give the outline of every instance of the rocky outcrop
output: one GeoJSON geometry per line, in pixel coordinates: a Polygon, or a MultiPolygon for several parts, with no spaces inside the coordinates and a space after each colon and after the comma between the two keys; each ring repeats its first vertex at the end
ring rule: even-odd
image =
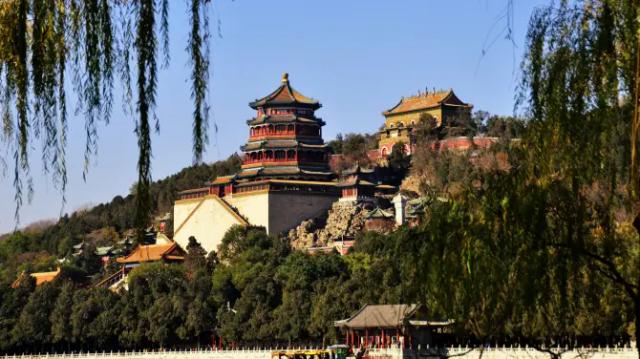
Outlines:
{"type": "Polygon", "coordinates": [[[325,216],[318,218],[304,221],[297,227],[289,232],[288,237],[294,248],[299,249],[314,247],[322,247],[330,245],[334,242],[346,238],[353,238],[358,233],[363,231],[365,223],[365,213],[367,212],[362,203],[350,202],[335,202],[325,216]]]}

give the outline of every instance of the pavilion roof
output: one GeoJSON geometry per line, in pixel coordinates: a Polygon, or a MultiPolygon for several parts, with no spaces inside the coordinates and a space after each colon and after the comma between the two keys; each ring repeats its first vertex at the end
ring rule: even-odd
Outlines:
{"type": "Polygon", "coordinates": [[[291,184],[302,185],[321,186],[334,187],[336,184],[336,182],[330,181],[315,180],[295,179],[266,179],[262,180],[240,183],[239,182],[238,187],[240,187],[258,184],[291,184]]]}
{"type": "Polygon", "coordinates": [[[134,263],[150,262],[164,260],[183,260],[185,252],[174,242],[169,243],[146,245],[139,245],[127,256],[118,258],[116,262],[123,264],[134,263]]]}
{"type": "Polygon", "coordinates": [[[240,148],[244,151],[249,151],[257,149],[266,148],[292,148],[297,147],[299,141],[293,140],[264,140],[262,141],[250,142],[240,148]]]}
{"type": "Polygon", "coordinates": [[[410,217],[416,217],[421,215],[425,212],[425,208],[429,205],[429,200],[425,198],[417,198],[408,201],[406,207],[407,215],[410,217]]]}
{"type": "Polygon", "coordinates": [[[262,169],[260,173],[261,174],[267,175],[282,174],[298,174],[302,172],[298,166],[278,166],[276,167],[267,167],[262,169]]]}
{"type": "Polygon", "coordinates": [[[377,207],[375,209],[367,213],[366,216],[367,219],[372,218],[380,218],[389,219],[394,218],[394,214],[388,211],[382,210],[381,208],[377,207]]]}
{"type": "Polygon", "coordinates": [[[418,305],[414,304],[388,304],[386,305],[366,305],[348,319],[336,321],[334,326],[354,329],[363,328],[399,328],[403,326],[404,322],[416,312],[418,305]]]}
{"type": "Polygon", "coordinates": [[[255,118],[253,118],[247,121],[247,125],[256,125],[266,123],[291,123],[295,122],[302,123],[306,123],[322,125],[326,124],[324,121],[318,118],[312,118],[302,117],[291,114],[285,115],[265,115],[255,118]]]}
{"type": "Polygon", "coordinates": [[[316,100],[305,96],[292,88],[289,82],[288,74],[284,73],[281,81],[281,85],[274,91],[268,95],[260,99],[255,100],[248,105],[255,109],[259,107],[272,105],[276,106],[289,105],[302,105],[316,109],[321,107],[320,103],[316,100]]]}
{"type": "Polygon", "coordinates": [[[36,282],[36,286],[40,285],[46,282],[49,282],[54,280],[59,276],[61,272],[61,268],[59,266],[56,271],[31,273],[30,275],[35,278],[36,282]]]}
{"type": "Polygon", "coordinates": [[[240,148],[244,151],[250,151],[258,149],[267,148],[280,148],[287,149],[300,147],[301,148],[320,149],[324,149],[328,148],[328,144],[320,143],[315,144],[311,143],[300,142],[296,140],[265,140],[261,141],[250,142],[240,148]]]}
{"type": "Polygon", "coordinates": [[[357,177],[358,176],[350,176],[350,177],[346,179],[339,182],[339,186],[342,187],[361,186],[374,187],[377,185],[365,179],[357,177]]]}
{"type": "Polygon", "coordinates": [[[213,185],[217,185],[226,184],[231,182],[235,179],[236,175],[234,173],[233,175],[221,176],[216,177],[215,180],[211,181],[209,184],[213,185]]]}
{"type": "Polygon", "coordinates": [[[95,255],[100,256],[106,256],[110,254],[114,248],[114,246],[104,246],[100,247],[96,247],[95,252],[94,250],[95,255]]]}
{"type": "Polygon", "coordinates": [[[437,107],[443,105],[449,105],[465,107],[470,107],[470,105],[461,101],[454,93],[453,90],[446,90],[448,91],[429,92],[415,96],[409,97],[403,97],[400,102],[390,109],[383,112],[385,116],[427,109],[437,107]]]}
{"type": "MultiPolygon", "coordinates": [[[[61,273],[61,269],[59,266],[56,271],[44,272],[36,272],[28,274],[35,279],[35,285],[38,286],[44,283],[54,281],[61,273]]],[[[19,286],[26,276],[25,272],[22,272],[18,277],[12,284],[11,287],[15,288],[19,286]]]]}
{"type": "Polygon", "coordinates": [[[207,187],[198,187],[200,188],[189,189],[181,191],[178,192],[179,195],[186,194],[196,193],[205,192],[209,190],[209,188],[207,187]]]}
{"type": "MultiPolygon", "coordinates": [[[[278,177],[283,176],[288,177],[292,176],[300,180],[303,180],[311,176],[316,177],[330,177],[333,173],[323,168],[317,167],[293,165],[288,166],[275,166],[252,168],[243,169],[238,174],[238,178],[245,179],[262,176],[278,177]]],[[[236,185],[241,186],[246,183],[239,183],[236,185]]]]}

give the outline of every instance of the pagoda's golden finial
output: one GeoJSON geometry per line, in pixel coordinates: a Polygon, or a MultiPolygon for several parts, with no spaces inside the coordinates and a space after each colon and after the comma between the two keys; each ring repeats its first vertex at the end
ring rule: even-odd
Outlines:
{"type": "Polygon", "coordinates": [[[289,82],[288,77],[288,73],[284,72],[286,73],[283,73],[281,82],[283,83],[287,83],[289,82]]]}

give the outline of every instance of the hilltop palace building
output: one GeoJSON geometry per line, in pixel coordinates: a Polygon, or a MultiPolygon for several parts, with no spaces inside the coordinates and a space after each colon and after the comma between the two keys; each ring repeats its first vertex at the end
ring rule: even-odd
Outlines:
{"type": "Polygon", "coordinates": [[[326,123],[314,114],[322,106],[319,102],[303,95],[292,88],[285,72],[278,88],[268,95],[249,104],[256,112],[255,117],[247,121],[249,128],[249,139],[242,149],[244,156],[241,172],[231,176],[219,177],[204,187],[181,192],[174,206],[174,240],[185,249],[190,236],[194,236],[207,251],[216,250],[227,230],[234,225],[253,225],[262,226],[271,234],[281,233],[297,226],[301,221],[316,217],[325,212],[339,199],[341,191],[329,167],[329,149],[322,137],[322,128],[326,123]]]}
{"type": "MultiPolygon", "coordinates": [[[[326,215],[335,203],[374,203],[377,196],[394,194],[397,188],[383,184],[373,170],[358,167],[343,171],[340,179],[329,167],[331,152],[321,135],[325,122],[314,114],[322,105],[316,100],[305,96],[291,87],[288,76],[285,72],[278,88],[266,96],[248,104],[255,112],[255,116],[247,121],[249,136],[247,143],[241,147],[243,154],[243,163],[239,172],[230,176],[219,177],[202,187],[181,192],[174,205],[174,241],[185,249],[192,235],[209,252],[217,249],[228,229],[234,225],[265,227],[268,234],[281,234],[295,228],[303,221],[326,215]]],[[[414,149],[414,129],[425,118],[435,119],[435,126],[445,128],[470,119],[472,106],[460,100],[452,90],[422,93],[416,96],[402,98],[396,106],[384,112],[385,125],[379,134],[379,155],[382,159],[391,153],[394,144],[403,142],[407,155],[414,149]]],[[[496,139],[485,137],[456,137],[444,139],[433,145],[440,149],[467,149],[471,147],[489,147],[496,139]]],[[[385,230],[394,223],[391,213],[382,209],[367,216],[371,228],[385,230]]],[[[396,226],[404,222],[405,201],[395,207],[396,226]]]]}
{"type": "Polygon", "coordinates": [[[391,153],[394,145],[401,142],[405,146],[404,150],[406,154],[411,154],[414,143],[412,136],[412,132],[423,118],[434,118],[436,127],[445,127],[455,120],[463,118],[470,119],[471,113],[472,105],[465,103],[458,98],[452,90],[421,93],[415,96],[407,97],[403,97],[395,106],[388,110],[383,112],[385,119],[385,123],[379,134],[379,147],[380,155],[385,157],[391,153]]]}

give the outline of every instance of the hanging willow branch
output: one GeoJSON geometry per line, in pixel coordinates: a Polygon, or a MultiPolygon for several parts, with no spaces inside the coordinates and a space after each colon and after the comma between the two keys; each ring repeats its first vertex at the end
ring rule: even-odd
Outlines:
{"type": "MultiPolygon", "coordinates": [[[[112,111],[115,74],[123,87],[123,111],[136,117],[135,128],[139,146],[136,225],[142,230],[148,223],[153,206],[149,189],[151,182],[151,130],[159,130],[159,121],[154,111],[158,84],[158,63],[167,66],[169,61],[169,0],[9,0],[0,3],[0,89],[2,128],[1,142],[13,155],[13,177],[17,222],[25,194],[32,194],[29,152],[39,141],[44,170],[52,175],[54,183],[61,191],[64,203],[67,180],[66,150],[68,125],[67,94],[66,84],[69,78],[74,95],[78,100],[75,114],[84,117],[85,144],[83,177],[85,178],[92,158],[97,152],[99,123],[108,124],[112,111]],[[135,69],[131,69],[131,61],[135,61],[135,69]],[[137,77],[133,86],[132,74],[137,77]],[[162,50],[159,56],[158,43],[162,50]]],[[[208,41],[209,37],[207,9],[210,0],[188,0],[190,23],[187,51],[191,59],[191,89],[194,106],[193,116],[194,160],[200,163],[207,140],[208,105],[206,96],[209,77],[208,41]]],[[[0,163],[6,163],[5,158],[0,158],[0,163]]]]}
{"type": "Polygon", "coordinates": [[[194,101],[193,124],[193,135],[194,141],[193,146],[194,158],[194,162],[198,163],[202,161],[202,155],[204,148],[208,141],[207,131],[208,125],[208,109],[206,101],[209,65],[209,58],[203,52],[203,43],[207,41],[209,37],[208,17],[205,9],[203,8],[207,1],[202,0],[193,0],[191,3],[191,15],[190,13],[191,29],[188,50],[191,56],[192,72],[191,76],[192,82],[192,97],[194,101]],[[203,24],[204,22],[204,34],[202,34],[203,24]]]}

